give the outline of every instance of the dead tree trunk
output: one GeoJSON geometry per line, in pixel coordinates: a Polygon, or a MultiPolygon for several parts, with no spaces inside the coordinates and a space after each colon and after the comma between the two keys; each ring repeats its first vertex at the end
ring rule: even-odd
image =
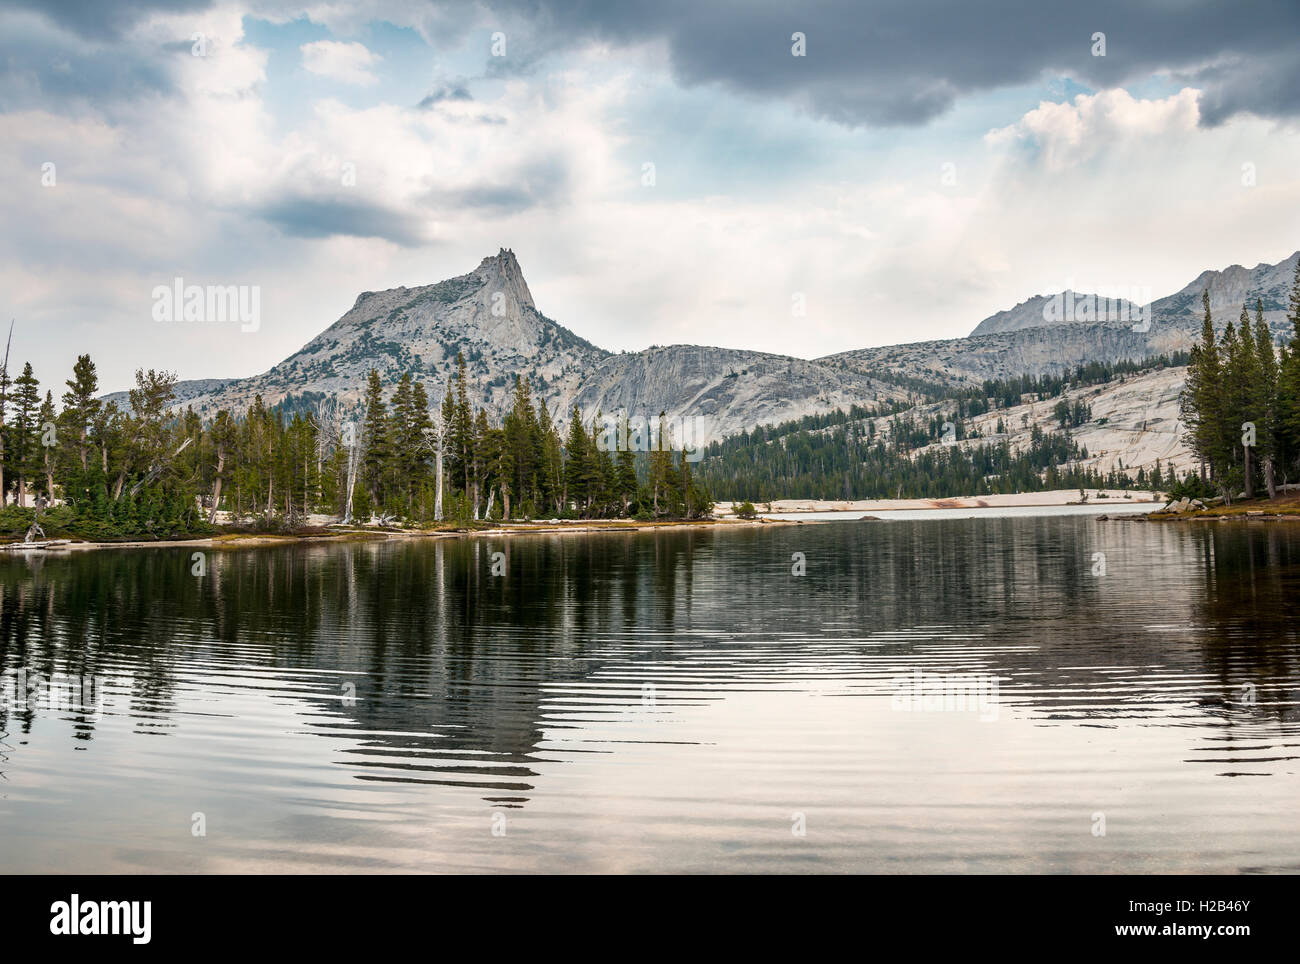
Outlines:
{"type": "Polygon", "coordinates": [[[217,450],[217,462],[212,499],[212,503],[208,520],[209,524],[215,524],[216,517],[220,501],[223,482],[223,474],[226,454],[224,446],[219,446],[217,450]]]}
{"type": "Polygon", "coordinates": [[[349,447],[348,458],[347,486],[345,512],[342,522],[346,524],[351,524],[353,520],[354,492],[356,482],[359,459],[359,444],[354,440],[353,445],[349,447]]]}

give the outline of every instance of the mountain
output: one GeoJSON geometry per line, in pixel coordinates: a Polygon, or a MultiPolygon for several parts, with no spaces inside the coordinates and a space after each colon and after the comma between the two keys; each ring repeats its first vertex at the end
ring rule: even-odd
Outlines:
{"type": "MultiPolygon", "coordinates": [[[[981,321],[971,333],[971,337],[989,334],[1073,323],[1075,312],[1062,310],[1065,305],[1073,306],[1080,303],[1096,304],[1097,295],[1083,295],[1067,290],[1055,296],[1036,295],[1010,309],[998,312],[981,321]]],[[[1137,318],[1140,306],[1121,298],[1107,300],[1107,306],[1117,321],[1102,323],[1132,324],[1131,318],[1137,318]]]]}
{"type": "MultiPolygon", "coordinates": [[[[245,378],[179,382],[175,408],[191,407],[206,419],[223,409],[242,413],[260,395],[266,405],[309,410],[321,397],[336,396],[346,405],[359,403],[370,368],[377,369],[389,392],[405,372],[424,383],[434,401],[440,400],[456,368],[457,353],[464,355],[472,398],[485,399],[489,412],[506,409],[516,373],[530,377],[535,397],[544,399],[557,421],[565,422],[575,402],[586,418],[621,411],[648,418],[660,414],[698,417],[692,440],[704,443],[737,430],[855,404],[873,404],[907,397],[907,387],[870,373],[798,358],[750,351],[676,345],[617,355],[593,345],[538,311],[514,252],[504,249],[467,274],[431,285],[360,293],[351,309],[302,348],[263,374],[245,378]]],[[[105,397],[125,407],[126,392],[105,397]]]]}
{"type": "Polygon", "coordinates": [[[1202,292],[1208,288],[1210,293],[1211,311],[1217,328],[1223,328],[1228,321],[1237,322],[1243,303],[1248,303],[1253,318],[1256,298],[1262,299],[1265,317],[1275,334],[1292,333],[1290,324],[1285,318],[1300,250],[1288,258],[1276,264],[1259,264],[1250,270],[1238,264],[1218,271],[1205,271],[1180,291],[1152,303],[1153,329],[1164,327],[1199,333],[1202,321],[1202,292]]]}
{"type": "Polygon", "coordinates": [[[1265,318],[1275,338],[1290,337],[1293,331],[1285,313],[1300,250],[1277,264],[1260,264],[1249,270],[1237,264],[1219,271],[1205,271],[1178,292],[1145,305],[1138,316],[1129,304],[1129,318],[1114,318],[1125,303],[1111,302],[1112,317],[1109,321],[1076,320],[1089,312],[1067,310],[1065,320],[1046,321],[1043,313],[1059,318],[1060,312],[1051,311],[1051,301],[1072,295],[1038,296],[980,322],[969,337],[853,350],[824,357],[818,361],[883,377],[912,378],[945,385],[974,385],[986,379],[1026,374],[1064,374],[1087,362],[1139,361],[1149,357],[1188,350],[1199,336],[1202,320],[1201,292],[1210,289],[1211,311],[1217,330],[1238,319],[1243,303],[1249,303],[1253,318],[1255,298],[1263,300],[1265,318]]]}
{"type": "Polygon", "coordinates": [[[585,416],[622,411],[652,416],[663,410],[671,414],[697,416],[702,422],[696,437],[705,442],[759,426],[856,405],[874,406],[909,397],[907,387],[874,377],[870,371],[858,371],[793,357],[751,351],[683,345],[674,345],[612,356],[598,364],[565,405],[577,404],[585,416]]]}
{"type": "MultiPolygon", "coordinates": [[[[302,348],[263,374],[241,379],[208,379],[178,383],[176,408],[190,407],[206,418],[223,408],[242,413],[259,394],[266,404],[309,410],[323,397],[336,396],[346,405],[359,403],[369,369],[376,368],[390,392],[404,372],[423,382],[435,402],[445,391],[461,352],[466,360],[471,393],[497,415],[507,408],[515,374],[526,374],[559,423],[576,403],[586,420],[598,414],[694,416],[693,439],[703,443],[740,431],[858,404],[869,406],[913,398],[925,386],[962,386],[1023,374],[1067,374],[1082,363],[1144,359],[1189,348],[1200,331],[1200,292],[1208,286],[1217,326],[1237,318],[1242,302],[1263,298],[1266,317],[1276,335],[1291,332],[1284,313],[1300,251],[1278,264],[1203,272],[1183,289],[1138,310],[1129,303],[1111,303],[1111,309],[1128,308],[1130,319],[1094,320],[1096,311],[1070,308],[1087,302],[1083,295],[1037,296],[983,320],[969,337],[853,350],[812,360],[752,351],[685,345],[655,346],[640,352],[611,353],[588,342],[538,311],[514,253],[504,248],[469,273],[436,284],[360,294],[351,309],[302,348]]],[[[126,406],[125,392],[105,397],[126,406]]]]}
{"type": "Polygon", "coordinates": [[[1153,354],[1148,335],[1117,324],[1074,324],[1000,332],[981,336],[852,350],[820,359],[823,363],[839,365],[852,371],[869,371],[917,379],[937,386],[952,387],[975,385],[987,380],[1024,374],[1065,374],[1090,361],[1142,360],[1153,354]]]}
{"type": "Polygon", "coordinates": [[[226,381],[197,392],[190,381],[178,384],[178,397],[206,418],[222,408],[242,412],[260,394],[266,404],[308,404],[318,396],[336,395],[346,402],[359,400],[370,368],[377,369],[386,386],[392,386],[407,371],[441,394],[455,369],[458,352],[465,356],[469,378],[492,406],[504,405],[515,372],[527,373],[542,394],[572,395],[587,370],[610,355],[538,312],[514,253],[503,248],[497,256],[485,258],[473,272],[431,285],[361,293],[347,313],[293,354],[262,375],[226,381]]]}

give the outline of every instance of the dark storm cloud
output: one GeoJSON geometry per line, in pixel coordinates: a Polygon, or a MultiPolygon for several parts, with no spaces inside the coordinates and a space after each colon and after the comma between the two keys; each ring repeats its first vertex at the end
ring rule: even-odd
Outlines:
{"type": "Polygon", "coordinates": [[[675,77],[684,84],[717,83],[741,93],[799,103],[816,115],[847,124],[890,125],[921,124],[948,109],[963,95],[1033,81],[1045,72],[1062,73],[1095,87],[1116,86],[1167,69],[1206,92],[1207,124],[1244,110],[1273,117],[1300,115],[1300,86],[1294,82],[1300,57],[1300,3],[1295,0],[1185,0],[1096,0],[1069,6],[1037,0],[876,0],[828,0],[803,8],[783,2],[664,0],[650,5],[614,1],[572,4],[556,0],[487,0],[487,7],[506,20],[528,25],[537,34],[519,39],[520,49],[558,48],[592,39],[617,45],[657,40],[666,43],[675,77]],[[792,33],[806,34],[807,56],[791,56],[792,33]],[[1094,56],[1092,35],[1106,34],[1106,56],[1094,56]]]}
{"type": "Polygon", "coordinates": [[[294,237],[314,239],[342,236],[385,239],[406,247],[416,247],[426,242],[423,220],[415,215],[360,201],[346,201],[297,197],[268,205],[255,213],[264,220],[274,225],[286,234],[294,237]]]}
{"type": "Polygon", "coordinates": [[[1201,101],[1203,123],[1215,126],[1237,113],[1245,111],[1268,117],[1293,117],[1300,113],[1300,51],[1284,51],[1274,56],[1246,58],[1227,67],[1216,66],[1201,72],[1198,85],[1204,85],[1206,92],[1201,101]]]}
{"type": "MultiPolygon", "coordinates": [[[[485,58],[485,74],[503,77],[535,71],[541,60],[595,40],[616,47],[654,41],[665,44],[675,79],[685,85],[716,84],[741,94],[795,104],[818,116],[846,125],[917,125],[943,113],[965,95],[1036,81],[1046,74],[1063,74],[1097,89],[1143,80],[1160,69],[1203,91],[1204,123],[1214,124],[1242,111],[1275,118],[1300,116],[1300,0],[1096,0],[1070,5],[1042,0],[825,0],[801,6],[781,0],[662,0],[634,4],[621,0],[482,0],[432,0],[423,6],[376,4],[374,18],[419,23],[435,46],[456,42],[475,26],[506,32],[509,56],[485,58]],[[791,34],[806,35],[806,57],[791,57],[791,34]],[[1092,34],[1106,33],[1106,57],[1092,56],[1092,34]]],[[[36,56],[23,34],[6,37],[6,56],[0,60],[0,97],[65,96],[80,85],[80,96],[108,101],[165,88],[164,71],[152,61],[156,54],[113,43],[132,24],[155,13],[205,9],[213,0],[0,0],[0,8],[27,10],[59,28],[45,32],[94,42],[98,52],[45,50],[36,56]],[[79,55],[91,58],[83,71],[79,55]]],[[[303,6],[294,0],[261,0],[250,5],[292,19],[303,6]]]]}

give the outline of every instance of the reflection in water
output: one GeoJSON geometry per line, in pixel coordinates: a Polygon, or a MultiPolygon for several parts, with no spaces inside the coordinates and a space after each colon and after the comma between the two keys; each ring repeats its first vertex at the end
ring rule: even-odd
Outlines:
{"type": "Polygon", "coordinates": [[[211,553],[206,576],[191,576],[190,549],[101,551],[0,557],[0,870],[987,870],[1300,870],[1300,838],[1292,815],[1300,740],[1300,654],[1288,604],[1300,584],[1300,530],[1253,524],[1168,525],[1044,517],[807,526],[280,547],[211,553]],[[902,678],[993,680],[998,712],[896,712],[902,678]],[[87,681],[84,700],[41,701],[41,680],[87,681]],[[506,553],[506,576],[490,576],[492,551],[506,553]],[[805,554],[807,575],[792,576],[793,553],[805,554]],[[193,836],[193,814],[205,814],[206,837],[193,836]],[[793,814],[805,815],[806,837],[791,832],[793,814]],[[1107,836],[1095,835],[1095,813],[1106,813],[1107,836]]]}

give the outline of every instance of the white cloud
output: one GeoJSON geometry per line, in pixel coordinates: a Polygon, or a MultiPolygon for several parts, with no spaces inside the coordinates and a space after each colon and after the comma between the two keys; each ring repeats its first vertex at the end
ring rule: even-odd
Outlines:
{"type": "Polygon", "coordinates": [[[990,132],[985,138],[991,146],[1000,147],[1013,143],[1032,144],[1042,152],[1045,165],[1049,170],[1059,171],[1092,158],[1100,151],[1112,149],[1118,143],[1130,144],[1195,133],[1200,122],[1199,91],[1185,88],[1174,95],[1161,99],[1139,99],[1122,89],[1106,90],[1092,95],[1080,94],[1071,102],[1061,103],[1043,102],[1014,124],[990,132]]]}
{"type": "Polygon", "coordinates": [[[312,73],[345,83],[368,87],[378,82],[370,69],[381,60],[360,42],[317,41],[302,45],[300,49],[304,68],[312,73]]]}

